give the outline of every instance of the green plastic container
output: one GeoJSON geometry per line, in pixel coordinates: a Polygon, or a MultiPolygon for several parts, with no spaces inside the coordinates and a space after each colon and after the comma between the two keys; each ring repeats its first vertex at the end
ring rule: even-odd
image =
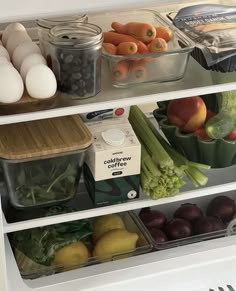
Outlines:
{"type": "MultiPolygon", "coordinates": [[[[181,133],[177,127],[170,124],[167,118],[166,113],[168,102],[159,102],[158,105],[160,107],[153,112],[155,118],[158,122],[161,129],[172,146],[172,147],[192,161],[202,163],[209,165],[213,168],[222,168],[230,166],[236,164],[236,141],[232,141],[221,139],[205,141],[200,139],[198,135],[191,133],[187,134],[181,133]]],[[[206,104],[207,108],[213,111],[216,111],[216,107],[215,100],[214,96],[213,96],[203,98],[206,104]]]]}

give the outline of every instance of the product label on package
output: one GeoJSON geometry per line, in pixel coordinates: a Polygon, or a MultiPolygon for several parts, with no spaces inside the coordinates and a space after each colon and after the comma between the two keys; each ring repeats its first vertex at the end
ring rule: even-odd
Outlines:
{"type": "Polygon", "coordinates": [[[84,122],[93,121],[102,120],[110,118],[118,118],[122,116],[123,117],[128,117],[129,113],[129,107],[118,107],[120,108],[110,109],[98,110],[96,111],[85,113],[80,114],[80,115],[84,122]]]}
{"type": "MultiPolygon", "coordinates": [[[[124,119],[117,122],[113,121],[94,122],[93,124],[87,124],[89,129],[92,133],[94,138],[94,142],[92,146],[88,151],[86,155],[86,162],[90,169],[94,177],[95,181],[97,181],[119,177],[134,175],[140,174],[141,152],[141,146],[134,132],[127,119],[124,119]],[[116,145],[108,144],[102,136],[102,133],[108,129],[116,129],[117,127],[124,135],[124,139],[122,140],[122,144],[116,145]]],[[[114,137],[117,139],[117,136],[114,137]]]]}
{"type": "Polygon", "coordinates": [[[201,48],[206,58],[207,63],[211,65],[236,54],[236,7],[211,4],[204,5],[196,5],[184,8],[180,10],[174,19],[174,24],[192,39],[195,41],[197,47],[201,48]]]}

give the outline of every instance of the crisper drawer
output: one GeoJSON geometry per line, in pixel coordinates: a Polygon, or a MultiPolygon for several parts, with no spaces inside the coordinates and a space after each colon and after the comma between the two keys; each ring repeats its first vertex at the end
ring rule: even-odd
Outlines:
{"type": "Polygon", "coordinates": [[[151,244],[154,246],[154,250],[159,251],[165,250],[170,248],[174,248],[191,244],[193,245],[199,242],[213,240],[227,236],[235,235],[236,231],[234,227],[236,223],[235,219],[236,213],[236,206],[235,202],[236,198],[236,190],[225,193],[222,193],[190,199],[180,201],[151,207],[134,210],[132,214],[135,220],[143,227],[143,231],[149,236],[151,244]]]}
{"type": "Polygon", "coordinates": [[[191,245],[143,255],[106,263],[85,268],[54,275],[33,280],[23,280],[17,267],[7,236],[5,236],[6,255],[7,257],[8,291],[37,291],[41,290],[48,291],[78,291],[82,290],[105,291],[128,291],[132,290],[141,291],[156,291],[158,285],[158,290],[165,291],[199,291],[218,290],[231,291],[236,290],[236,282],[234,275],[236,271],[236,236],[227,237],[211,241],[198,243],[191,245]],[[235,289],[227,289],[227,285],[231,286],[235,289]],[[226,289],[218,289],[219,286],[226,289]]]}
{"type": "Polygon", "coordinates": [[[21,274],[22,278],[32,280],[43,277],[66,272],[81,268],[88,268],[94,265],[123,259],[147,253],[152,250],[152,246],[146,234],[140,224],[135,220],[130,212],[124,212],[122,213],[84,220],[79,220],[71,223],[57,224],[52,226],[17,232],[8,236],[12,247],[17,264],[21,274]]]}

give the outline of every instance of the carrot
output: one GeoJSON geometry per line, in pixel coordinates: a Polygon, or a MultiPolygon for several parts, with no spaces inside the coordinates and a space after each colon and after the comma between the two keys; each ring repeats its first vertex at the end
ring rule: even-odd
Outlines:
{"type": "Polygon", "coordinates": [[[129,69],[130,69],[130,74],[132,79],[138,81],[142,81],[146,79],[147,75],[147,70],[145,65],[145,61],[141,60],[139,61],[131,61],[129,69]]]}
{"type": "Polygon", "coordinates": [[[167,27],[163,26],[160,26],[156,27],[156,37],[161,38],[162,38],[167,42],[168,42],[172,39],[173,35],[172,31],[167,27]]]}
{"type": "Polygon", "coordinates": [[[157,38],[153,40],[152,41],[148,46],[150,52],[163,52],[167,50],[168,46],[165,40],[161,38],[157,38]]]}
{"type": "Polygon", "coordinates": [[[110,43],[103,43],[103,47],[106,51],[107,52],[111,54],[116,55],[117,51],[117,48],[114,44],[110,43]]]}
{"type": "Polygon", "coordinates": [[[124,60],[117,62],[116,65],[113,67],[112,71],[112,75],[113,79],[118,80],[123,80],[127,78],[128,77],[129,69],[129,65],[128,61],[124,60]]]}
{"type": "Polygon", "coordinates": [[[138,53],[142,54],[147,53],[149,52],[148,48],[142,41],[138,41],[137,45],[138,47],[138,53]]]}
{"type": "Polygon", "coordinates": [[[119,33],[130,35],[145,43],[148,43],[156,37],[156,30],[154,26],[150,24],[146,23],[136,22],[129,22],[126,24],[124,24],[124,25],[118,22],[112,22],[111,26],[112,26],[113,29],[119,33]]]}
{"type": "Polygon", "coordinates": [[[118,45],[123,42],[133,42],[137,44],[138,48],[138,53],[147,53],[148,51],[148,49],[146,45],[142,42],[131,36],[123,34],[118,33],[113,31],[108,31],[110,32],[104,32],[103,34],[104,38],[104,42],[107,43],[111,43],[115,45],[118,45]]]}
{"type": "Polygon", "coordinates": [[[138,49],[138,47],[136,43],[132,42],[124,42],[120,43],[117,47],[117,54],[120,55],[132,55],[137,53],[138,49]]]}

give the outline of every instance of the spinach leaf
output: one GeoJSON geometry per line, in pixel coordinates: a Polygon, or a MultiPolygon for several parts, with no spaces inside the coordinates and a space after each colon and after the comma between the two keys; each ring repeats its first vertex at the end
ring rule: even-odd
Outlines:
{"type": "Polygon", "coordinates": [[[49,159],[26,162],[19,164],[19,168],[17,172],[16,183],[16,194],[21,204],[27,206],[38,205],[46,203],[66,200],[73,197],[76,191],[81,169],[79,169],[77,161],[74,155],[70,156],[66,156],[53,158],[49,159]]]}

